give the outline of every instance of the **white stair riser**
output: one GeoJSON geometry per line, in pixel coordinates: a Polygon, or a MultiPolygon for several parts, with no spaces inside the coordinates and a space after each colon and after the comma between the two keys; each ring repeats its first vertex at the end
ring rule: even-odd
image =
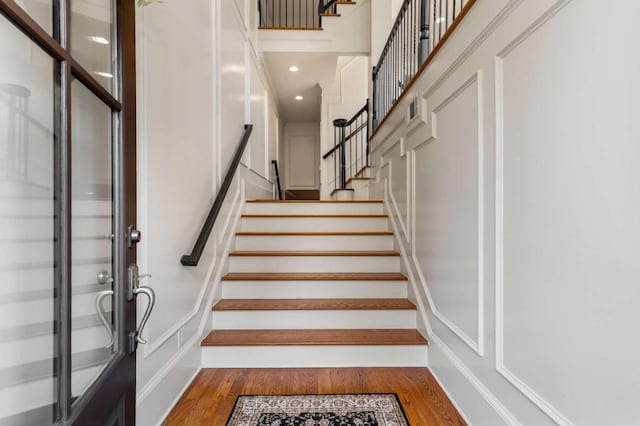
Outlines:
{"type": "Polygon", "coordinates": [[[202,351],[202,368],[318,368],[341,367],[427,367],[427,347],[422,345],[376,346],[364,345],[347,345],[343,346],[254,346],[204,347],[202,351]]]}
{"type": "Polygon", "coordinates": [[[394,256],[231,256],[229,262],[230,272],[325,272],[329,273],[340,272],[399,272],[399,256],[394,256]]]}
{"type": "Polygon", "coordinates": [[[354,199],[357,200],[365,200],[370,198],[370,193],[369,186],[362,188],[355,189],[357,190],[354,193],[354,199]]]}
{"type": "Polygon", "coordinates": [[[225,329],[393,329],[416,328],[416,310],[301,310],[299,311],[213,311],[213,329],[225,329]]]}
{"type": "MultiPolygon", "coordinates": [[[[53,200],[39,199],[3,199],[0,203],[0,215],[53,215],[53,200]]],[[[112,211],[112,202],[103,200],[74,200],[72,203],[72,210],[74,215],[111,215],[112,211]]]]}
{"type": "Polygon", "coordinates": [[[318,203],[268,203],[260,202],[258,203],[247,203],[246,212],[249,214],[383,214],[383,203],[330,203],[326,202],[318,203]]]}
{"type": "MultiPolygon", "coordinates": [[[[6,388],[0,390],[0,418],[10,416],[51,404],[54,402],[54,393],[55,385],[52,377],[40,380],[34,381],[6,388]]],[[[73,371],[72,378],[72,394],[79,395],[90,381],[96,376],[102,368],[102,366],[98,366],[85,369],[73,371]]]]}
{"type": "MultiPolygon", "coordinates": [[[[51,290],[53,287],[53,268],[49,267],[39,267],[34,269],[10,270],[0,270],[0,297],[4,295],[29,291],[44,290],[51,290]]],[[[96,277],[99,271],[104,269],[111,272],[112,268],[112,264],[99,262],[100,263],[82,264],[77,264],[73,265],[72,276],[73,286],[82,285],[95,284],[97,281],[96,277]]]]}
{"type": "MultiPolygon", "coordinates": [[[[54,337],[51,333],[50,335],[36,337],[23,340],[12,341],[0,343],[0,353],[5,354],[0,360],[0,368],[4,368],[52,358],[54,357],[54,337]]],[[[100,326],[83,329],[74,330],[72,334],[72,349],[73,353],[82,352],[103,347],[108,343],[108,336],[105,328],[100,326]]]]}
{"type": "Polygon", "coordinates": [[[371,281],[367,282],[353,281],[223,281],[222,286],[222,299],[267,299],[272,298],[277,299],[298,298],[302,299],[315,298],[407,298],[407,283],[402,281],[371,281]]]}
{"type": "MultiPolygon", "coordinates": [[[[0,219],[0,239],[48,238],[53,238],[53,217],[9,217],[0,219]]],[[[73,237],[84,237],[105,236],[112,233],[112,223],[111,218],[99,217],[79,217],[73,219],[73,237]]]]}
{"type": "MultiPolygon", "coordinates": [[[[16,327],[22,325],[54,321],[54,304],[52,299],[42,299],[17,303],[11,303],[5,304],[0,312],[0,323],[5,327],[16,327]]],[[[74,317],[92,315],[96,313],[95,304],[96,293],[91,293],[74,296],[72,300],[72,313],[74,317]]],[[[107,313],[111,308],[110,298],[106,297],[103,301],[103,310],[107,313]]]]}
{"type": "Polygon", "coordinates": [[[347,187],[354,189],[354,200],[366,200],[370,198],[369,188],[370,186],[370,181],[354,180],[348,183],[347,187]]]}
{"type": "Polygon", "coordinates": [[[381,250],[393,250],[393,236],[376,235],[362,236],[353,235],[345,236],[337,236],[301,235],[299,236],[238,236],[236,240],[236,249],[252,251],[258,250],[273,251],[281,250],[292,251],[299,251],[320,250],[324,251],[347,250],[381,250]]]}
{"type": "Polygon", "coordinates": [[[294,217],[277,217],[273,218],[243,218],[241,222],[241,230],[246,231],[269,232],[331,232],[383,231],[388,231],[388,220],[386,217],[374,218],[349,218],[339,217],[317,218],[302,217],[298,218],[294,217]]]}
{"type": "MultiPolygon", "coordinates": [[[[52,261],[54,256],[54,245],[52,240],[47,242],[22,242],[0,243],[0,264],[7,265],[34,262],[52,261]]],[[[76,257],[81,256],[84,258],[102,258],[112,256],[112,244],[111,240],[104,238],[105,239],[87,240],[77,240],[72,242],[72,252],[76,257]]]]}
{"type": "Polygon", "coordinates": [[[332,199],[341,201],[344,200],[353,200],[354,196],[353,191],[341,190],[337,190],[339,191],[334,192],[332,196],[332,199]]]}

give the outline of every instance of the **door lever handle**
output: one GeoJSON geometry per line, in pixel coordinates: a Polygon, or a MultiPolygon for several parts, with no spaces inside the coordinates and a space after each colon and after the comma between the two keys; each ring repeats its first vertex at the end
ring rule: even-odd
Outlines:
{"type": "Polygon", "coordinates": [[[102,308],[102,302],[105,297],[114,295],[114,290],[106,290],[97,293],[95,300],[95,306],[97,314],[102,324],[107,331],[109,341],[104,347],[109,348],[114,345],[114,340],[113,331],[109,322],[104,315],[102,308]]]}
{"type": "Polygon", "coordinates": [[[154,307],[156,299],[155,293],[152,288],[146,286],[142,286],[133,289],[133,293],[136,297],[140,294],[143,294],[148,297],[149,301],[137,331],[136,332],[136,338],[138,343],[145,344],[148,342],[142,338],[141,334],[149,319],[151,313],[154,307]]]}

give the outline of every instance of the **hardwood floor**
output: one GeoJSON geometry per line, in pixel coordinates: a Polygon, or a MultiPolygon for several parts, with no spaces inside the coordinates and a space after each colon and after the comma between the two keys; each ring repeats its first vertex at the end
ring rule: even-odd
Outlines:
{"type": "Polygon", "coordinates": [[[332,368],[326,369],[208,369],[202,370],[166,419],[164,425],[225,425],[238,395],[357,393],[397,393],[411,426],[452,425],[462,425],[466,424],[448,399],[427,368],[332,368]]]}

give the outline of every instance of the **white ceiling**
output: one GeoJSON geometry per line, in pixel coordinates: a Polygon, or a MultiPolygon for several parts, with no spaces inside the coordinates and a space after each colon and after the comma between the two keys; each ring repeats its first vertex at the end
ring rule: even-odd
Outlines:
{"type": "Polygon", "coordinates": [[[304,122],[320,122],[321,91],[319,86],[320,82],[332,83],[335,77],[338,54],[326,53],[268,52],[264,54],[264,64],[273,84],[280,114],[281,121],[285,123],[304,122]],[[300,70],[295,73],[288,70],[291,65],[297,66],[300,70]],[[300,101],[294,100],[297,95],[303,96],[304,100],[300,101]]]}

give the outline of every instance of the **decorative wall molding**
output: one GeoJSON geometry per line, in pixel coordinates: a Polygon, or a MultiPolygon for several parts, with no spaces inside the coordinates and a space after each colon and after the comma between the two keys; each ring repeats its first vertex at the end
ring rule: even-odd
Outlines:
{"type": "MultiPolygon", "coordinates": [[[[433,334],[430,337],[430,342],[436,344],[446,357],[455,367],[469,382],[476,390],[492,407],[508,425],[517,426],[522,425],[517,419],[500,401],[482,382],[456,355],[437,335],[433,334]]],[[[442,384],[442,382],[436,377],[437,381],[442,384]]],[[[435,376],[436,372],[432,372],[435,376]]],[[[444,390],[446,386],[442,386],[444,390]]]]}
{"type": "Polygon", "coordinates": [[[496,55],[494,64],[495,70],[496,139],[495,160],[496,165],[495,198],[495,276],[496,285],[495,298],[496,369],[501,375],[559,425],[570,426],[574,424],[527,384],[506,367],[504,356],[504,290],[505,286],[504,275],[504,159],[504,59],[524,41],[538,30],[572,0],[559,0],[524,31],[520,34],[496,55]]]}
{"type": "MultiPolygon", "coordinates": [[[[192,309],[181,319],[157,338],[150,341],[148,345],[144,345],[143,355],[146,359],[159,349],[192,320],[203,310],[206,312],[206,306],[203,308],[203,302],[215,268],[220,258],[223,264],[225,258],[230,248],[226,248],[218,257],[218,243],[213,251],[212,261],[209,266],[192,309]]],[[[244,202],[240,198],[241,193],[239,184],[232,202],[232,212],[226,219],[224,224],[217,235],[226,235],[232,220],[235,222],[240,215],[244,202]]],[[[217,242],[216,235],[211,235],[209,243],[217,242]]],[[[231,245],[228,242],[227,246],[231,245]]]]}
{"type": "Polygon", "coordinates": [[[482,91],[482,70],[478,71],[465,81],[432,111],[432,135],[423,142],[416,145],[412,150],[411,183],[412,210],[411,215],[413,223],[412,230],[412,258],[416,271],[425,290],[429,304],[433,314],[437,318],[466,344],[480,356],[484,356],[485,350],[485,340],[484,277],[484,199],[485,195],[484,188],[484,138],[483,119],[484,97],[482,91]],[[478,258],[477,287],[478,294],[477,303],[478,314],[477,319],[477,329],[478,337],[477,342],[467,334],[451,320],[438,310],[430,291],[428,283],[416,254],[416,227],[415,223],[416,217],[417,189],[416,172],[417,167],[416,153],[426,145],[437,141],[437,113],[474,83],[477,84],[478,137],[477,150],[478,166],[477,183],[478,197],[477,201],[478,213],[478,224],[477,247],[478,258]]]}
{"type": "MultiPolygon", "coordinates": [[[[425,307],[417,285],[417,281],[410,261],[405,246],[400,238],[399,229],[394,216],[391,214],[388,201],[384,200],[384,206],[387,211],[393,231],[394,238],[400,251],[401,258],[405,267],[405,269],[409,279],[409,283],[415,295],[418,308],[418,314],[423,321],[428,335],[433,335],[433,331],[427,313],[426,307],[425,307]]],[[[388,182],[385,181],[384,185],[385,187],[384,194],[386,195],[388,192],[387,188],[388,182]]]]}

